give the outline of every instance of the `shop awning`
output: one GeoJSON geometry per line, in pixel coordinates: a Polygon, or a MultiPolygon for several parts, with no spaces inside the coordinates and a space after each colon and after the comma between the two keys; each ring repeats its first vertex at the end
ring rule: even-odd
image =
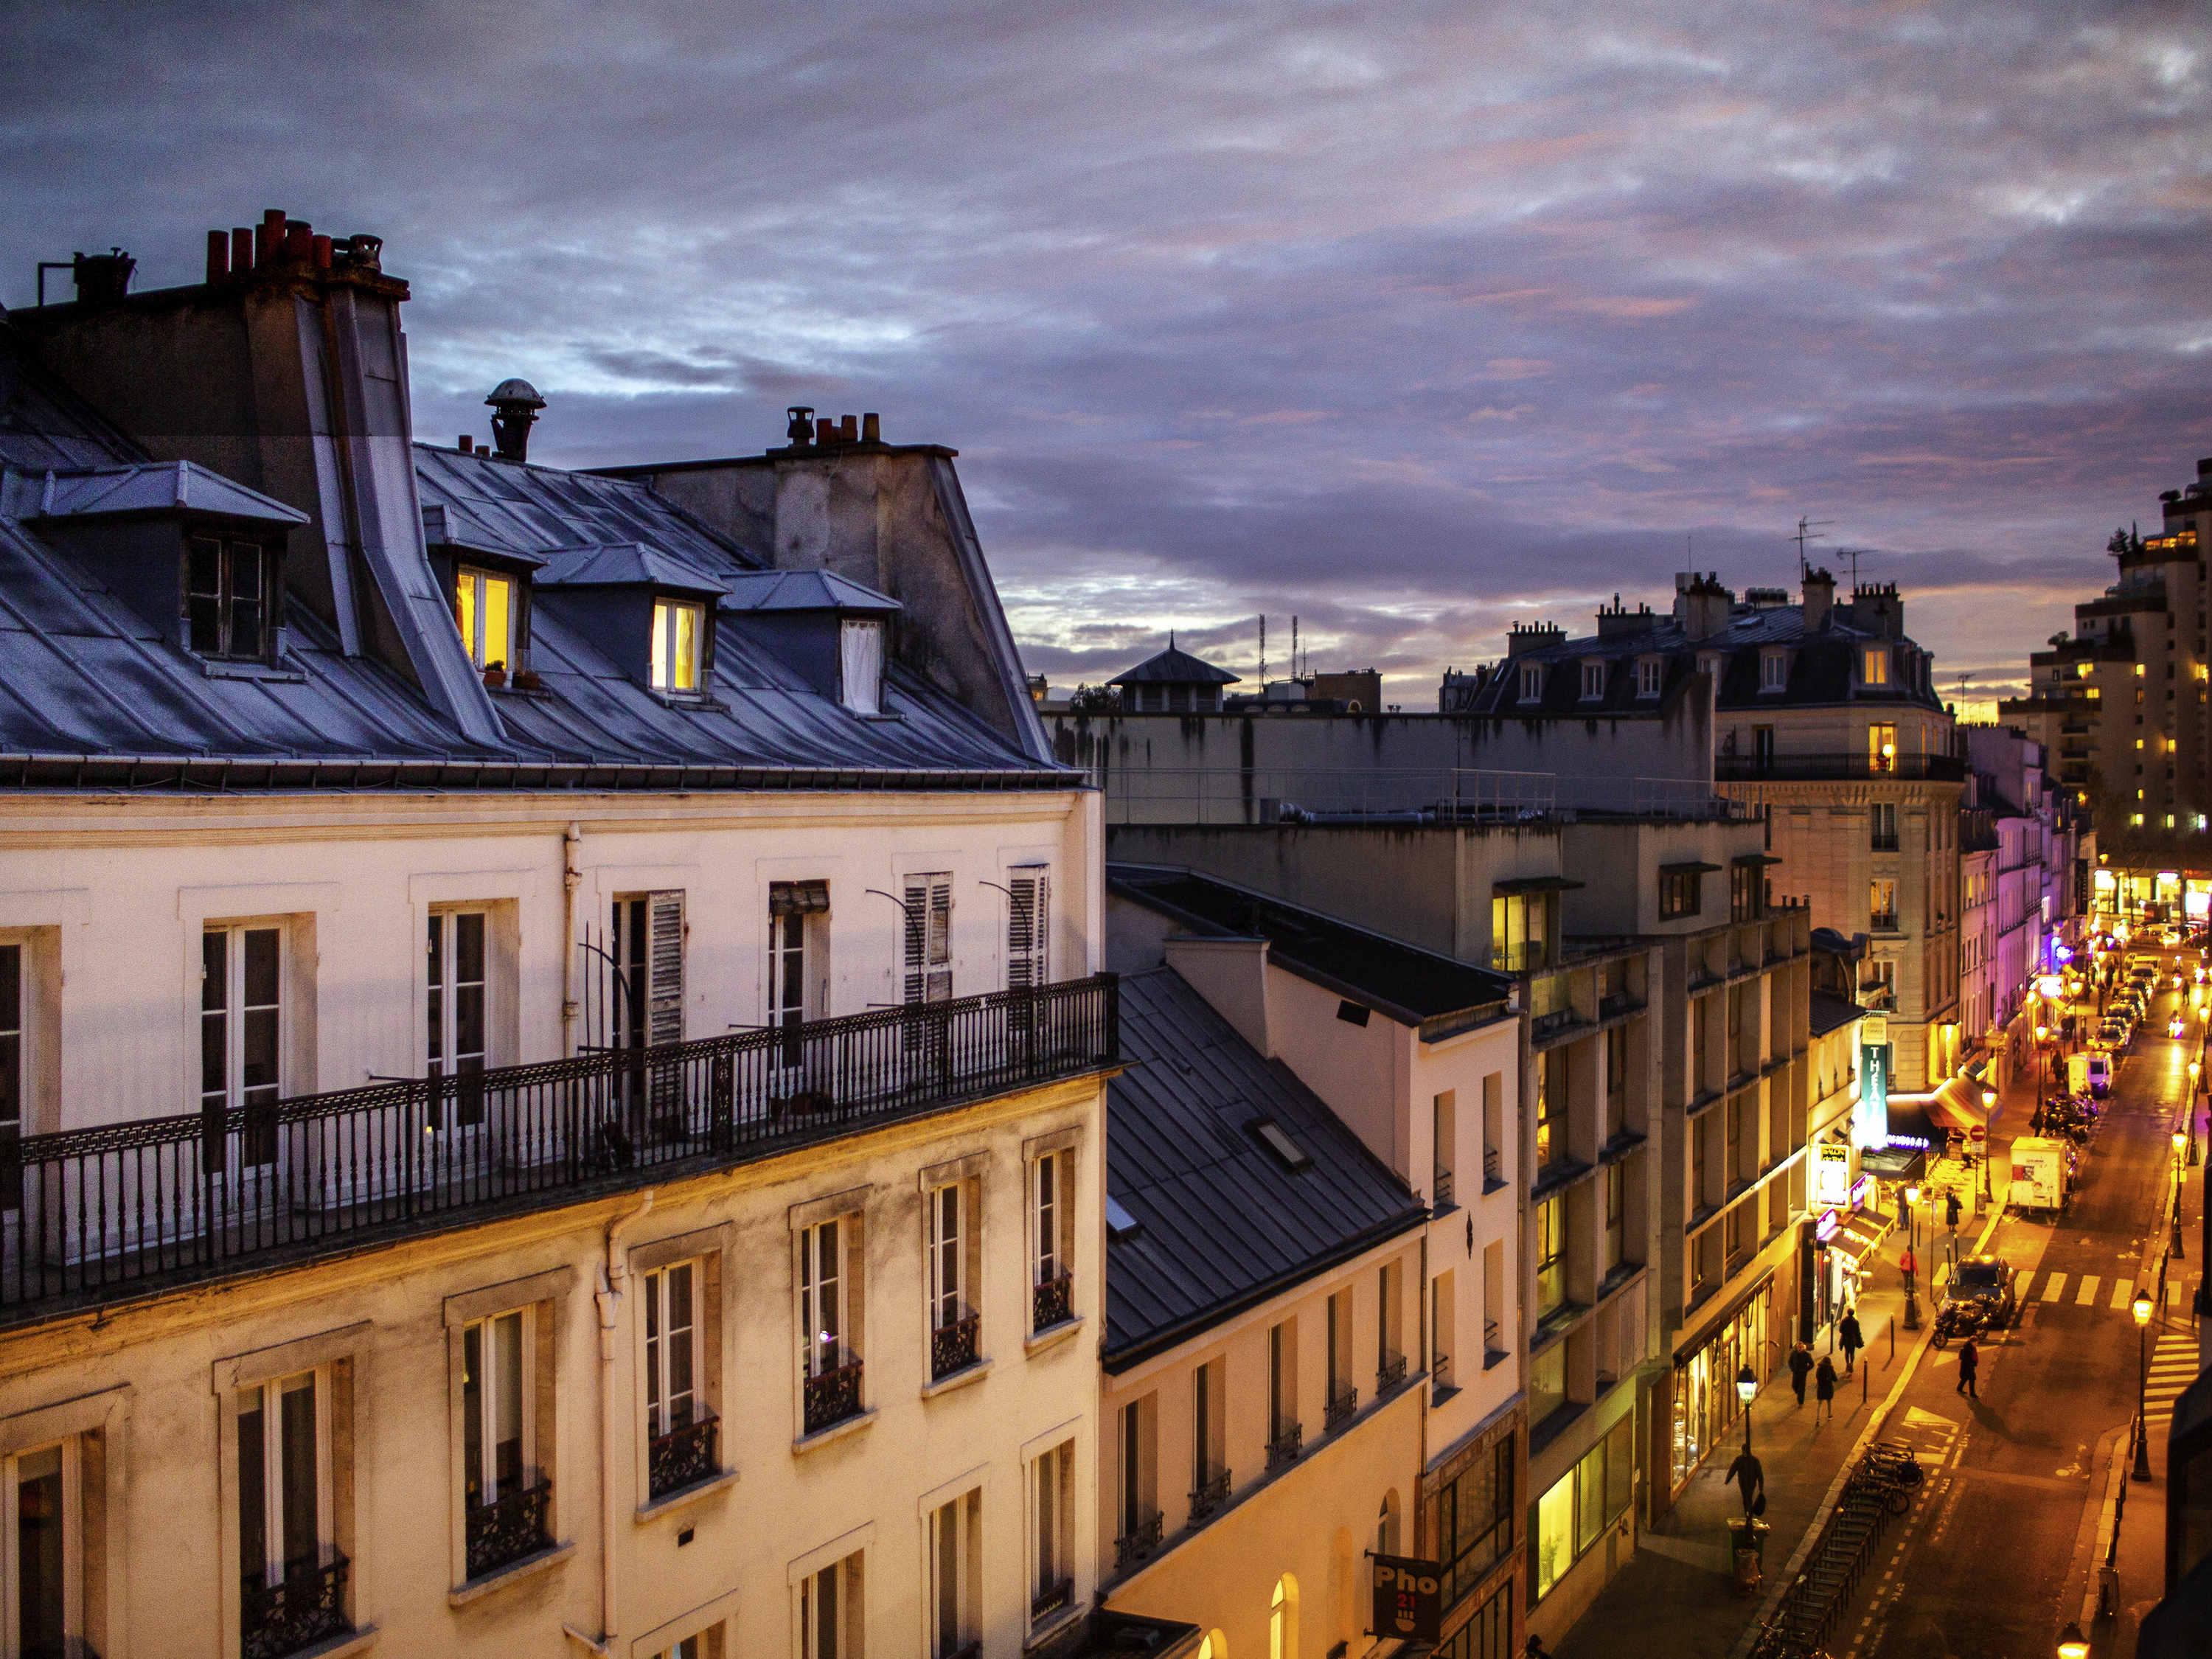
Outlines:
{"type": "Polygon", "coordinates": [[[1739,866],[1770,866],[1781,864],[1784,861],[1781,856],[1761,852],[1735,855],[1731,862],[1739,866]]]}
{"type": "Polygon", "coordinates": [[[1925,1148],[1898,1145],[1885,1147],[1863,1149],[1860,1158],[1861,1170],[1889,1181],[1911,1181],[1923,1176],[1929,1154],[1925,1148]]]}
{"type": "Polygon", "coordinates": [[[1725,866],[1713,863],[1699,861],[1683,861],[1662,864],[1659,867],[1662,874],[1701,874],[1718,872],[1725,866]]]}
{"type": "Polygon", "coordinates": [[[1584,884],[1579,881],[1556,875],[1512,878],[1493,883],[1493,893],[1508,896],[1527,894],[1577,890],[1584,884]]]}
{"type": "Polygon", "coordinates": [[[1994,1108],[1984,1106],[1984,1087],[1979,1081],[1955,1076],[1944,1080],[1931,1098],[1931,1115],[1936,1121],[1966,1133],[1985,1128],[1991,1118],[2002,1111],[2002,1098],[1994,1108]]]}

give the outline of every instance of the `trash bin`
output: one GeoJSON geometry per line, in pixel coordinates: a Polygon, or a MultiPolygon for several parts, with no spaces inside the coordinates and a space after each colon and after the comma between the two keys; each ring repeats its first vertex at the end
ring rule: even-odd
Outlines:
{"type": "Polygon", "coordinates": [[[1739,1591],[1748,1594],[1756,1591],[1762,1583],[1764,1537],[1769,1524],[1755,1518],[1747,1517],[1729,1522],[1734,1567],[1734,1585],[1739,1591]]]}

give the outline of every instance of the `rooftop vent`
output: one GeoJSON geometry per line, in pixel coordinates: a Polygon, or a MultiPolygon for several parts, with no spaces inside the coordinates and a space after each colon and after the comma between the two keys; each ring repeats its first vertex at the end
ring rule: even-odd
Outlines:
{"type": "Polygon", "coordinates": [[[492,422],[496,455],[501,459],[516,462],[526,461],[530,429],[546,402],[530,383],[519,378],[510,378],[500,383],[484,402],[495,410],[492,422]]]}
{"type": "Polygon", "coordinates": [[[1253,1134],[1289,1171],[1297,1172],[1310,1167],[1312,1161],[1310,1155],[1273,1119],[1260,1119],[1251,1126],[1253,1134]]]}
{"type": "Polygon", "coordinates": [[[882,443],[880,415],[872,410],[858,416],[848,414],[839,417],[817,416],[812,405],[787,405],[787,439],[789,449],[830,449],[882,443]]]}
{"type": "Polygon", "coordinates": [[[1110,1239],[1116,1242],[1124,1242],[1137,1236],[1141,1231],[1141,1224],[1127,1212],[1119,1200],[1109,1194],[1105,1200],[1106,1218],[1110,1239]]]}

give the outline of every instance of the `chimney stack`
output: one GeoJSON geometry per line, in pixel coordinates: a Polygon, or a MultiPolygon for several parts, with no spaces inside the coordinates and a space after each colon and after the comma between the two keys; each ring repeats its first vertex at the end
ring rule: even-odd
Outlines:
{"type": "Polygon", "coordinates": [[[1729,623],[1735,595],[1718,581],[1717,574],[1678,573],[1674,616],[1681,623],[1687,638],[1692,641],[1704,640],[1721,631],[1729,623]]]}
{"type": "Polygon", "coordinates": [[[518,463],[526,461],[530,429],[546,403],[530,383],[516,377],[502,381],[484,401],[495,410],[492,422],[496,458],[518,463]]]}
{"type": "Polygon", "coordinates": [[[865,412],[861,416],[861,441],[877,444],[881,441],[880,422],[879,415],[876,412],[865,412]]]}
{"type": "Polygon", "coordinates": [[[1824,568],[1807,567],[1802,582],[1803,626],[1808,634],[1825,629],[1833,606],[1835,583],[1832,574],[1824,568]]]}

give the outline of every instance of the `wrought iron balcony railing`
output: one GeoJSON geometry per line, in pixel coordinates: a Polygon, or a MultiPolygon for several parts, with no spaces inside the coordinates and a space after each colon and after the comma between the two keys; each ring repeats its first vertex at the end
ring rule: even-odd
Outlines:
{"type": "Polygon", "coordinates": [[[1435,1170],[1432,1176],[1432,1207],[1439,1212],[1454,1207],[1454,1190],[1453,1172],[1446,1168],[1435,1170]]]}
{"type": "Polygon", "coordinates": [[[1378,1364],[1376,1394],[1378,1399],[1405,1382],[1407,1372],[1407,1358],[1403,1354],[1394,1354],[1382,1358],[1378,1364]]]}
{"type": "Polygon", "coordinates": [[[332,1551],[328,1560],[288,1563],[277,1582],[270,1583],[263,1571],[248,1571],[242,1580],[240,1607],[240,1659],[281,1659],[342,1634],[352,1628],[344,1605],[350,1563],[343,1555],[332,1551]]]}
{"type": "Polygon", "coordinates": [[[1333,1432],[1348,1422],[1357,1412],[1358,1393],[1356,1386],[1347,1383],[1341,1389],[1329,1395],[1325,1407],[1325,1431],[1333,1432]]]}
{"type": "Polygon", "coordinates": [[[1225,1466],[1205,1475],[1189,1494],[1189,1520],[1194,1525],[1215,1513],[1227,1500],[1231,1488],[1231,1472],[1225,1466]]]}
{"type": "Polygon", "coordinates": [[[468,1506],[465,1515],[467,1574],[471,1579],[479,1578],[550,1547],[550,1482],[541,1479],[537,1484],[505,1492],[488,1504],[468,1506]]]}
{"type": "Polygon", "coordinates": [[[1271,1472],[1295,1462],[1302,1451],[1303,1424],[1294,1420],[1281,1429],[1267,1442],[1266,1450],[1266,1467],[1271,1472]]]}
{"type": "Polygon", "coordinates": [[[1036,1283],[1033,1290],[1032,1328],[1033,1333],[1042,1333],[1073,1319],[1073,1279],[1071,1273],[1062,1273],[1036,1283]]]}
{"type": "Polygon", "coordinates": [[[933,1329],[931,1350],[933,1380],[941,1379],[975,1364],[979,1356],[980,1316],[972,1310],[933,1329]]]}
{"type": "Polygon", "coordinates": [[[692,1420],[651,1437],[648,1443],[649,1494],[657,1500],[710,1479],[718,1472],[718,1420],[712,1413],[702,1413],[692,1420]]]}
{"type": "Polygon", "coordinates": [[[805,1376],[804,1386],[804,1427],[805,1434],[813,1434],[860,1413],[864,1362],[858,1356],[847,1356],[842,1362],[805,1376]]]}
{"type": "Polygon", "coordinates": [[[32,1136],[0,1135],[0,1325],[416,1233],[528,1211],[743,1162],[955,1104],[1101,1068],[1117,1054],[1118,981],[1104,975],[1036,988],[887,1009],[675,1044],[579,1054],[567,1059],[32,1136]]]}
{"type": "Polygon", "coordinates": [[[1869,780],[1960,781],[1965,775],[1965,761],[1956,757],[1939,755],[1905,755],[1881,757],[1860,752],[1716,756],[1714,763],[1716,781],[1869,780]]]}
{"type": "Polygon", "coordinates": [[[1160,1511],[1154,1510],[1123,1532],[1115,1540],[1115,1563],[1117,1570],[1128,1567],[1150,1557],[1159,1546],[1164,1534],[1164,1516],[1160,1511]]]}

